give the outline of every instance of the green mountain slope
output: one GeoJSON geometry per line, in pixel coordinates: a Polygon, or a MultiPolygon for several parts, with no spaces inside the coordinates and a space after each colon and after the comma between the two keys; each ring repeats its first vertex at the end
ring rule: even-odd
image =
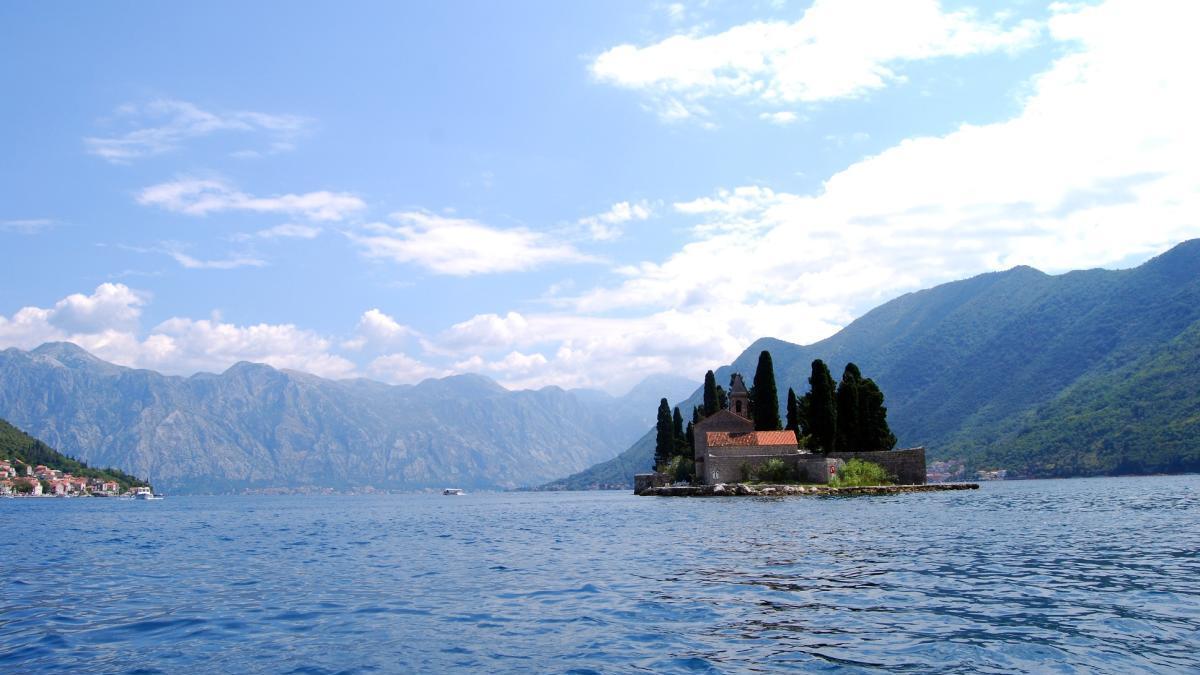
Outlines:
{"type": "Polygon", "coordinates": [[[33,466],[41,465],[77,476],[117,481],[121,486],[123,491],[135,486],[148,485],[147,483],[116,469],[95,469],[73,458],[66,456],[37,439],[27,434],[0,418],[0,460],[12,460],[33,466]]]}
{"type": "MultiPolygon", "coordinates": [[[[1193,458],[1200,436],[1183,434],[1200,400],[1200,381],[1193,376],[1197,355],[1187,339],[1200,317],[1200,239],[1186,242],[1132,270],[1083,270],[1053,277],[1023,266],[904,295],[869,312],[832,337],[805,347],[770,338],[759,339],[730,365],[717,370],[718,382],[727,382],[730,372],[752,373],[760,350],[771,350],[782,395],[789,386],[805,392],[812,359],[823,358],[837,375],[849,360],[878,382],[888,397],[889,419],[901,445],[925,445],[933,458],[962,457],[975,466],[1002,466],[1033,476],[1200,470],[1193,458]],[[1148,372],[1168,379],[1175,397],[1170,404],[1149,405],[1146,391],[1134,385],[1150,376],[1148,372]],[[1103,405],[1114,410],[1141,410],[1100,423],[1094,407],[1103,405]],[[1149,463],[1123,456],[1137,451],[1162,457],[1149,463]],[[1072,453],[1095,453],[1093,460],[1066,461],[1072,453]],[[1162,438],[1166,448],[1151,450],[1152,440],[1162,438]]],[[[632,467],[642,472],[649,467],[653,443],[642,438],[619,457],[551,485],[577,488],[599,483],[628,483],[617,474],[632,467]]],[[[699,402],[698,392],[681,404],[686,411],[699,402]]]]}

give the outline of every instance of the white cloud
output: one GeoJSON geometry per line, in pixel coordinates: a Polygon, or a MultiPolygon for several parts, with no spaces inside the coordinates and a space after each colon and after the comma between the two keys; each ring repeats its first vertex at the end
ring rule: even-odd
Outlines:
{"type": "Polygon", "coordinates": [[[443,377],[452,373],[450,371],[427,364],[405,354],[397,352],[376,358],[369,364],[368,369],[371,374],[387,382],[395,384],[410,384],[419,382],[425,379],[443,377]]]}
{"type": "MultiPolygon", "coordinates": [[[[646,91],[657,101],[660,115],[667,121],[696,116],[700,99],[734,97],[775,105],[858,97],[903,79],[902,63],[948,56],[959,57],[1001,50],[1015,50],[1030,45],[1039,35],[1039,25],[1029,20],[1010,26],[998,18],[988,19],[968,10],[944,11],[936,0],[817,0],[798,22],[752,22],[709,35],[680,34],[641,48],[627,43],[603,52],[590,66],[596,79],[630,89],[646,91]]],[[[785,117],[769,117],[772,122],[792,121],[785,117]]]]}
{"type": "Polygon", "coordinates": [[[234,240],[243,241],[255,238],[262,239],[295,238],[300,239],[314,239],[323,232],[322,228],[309,225],[285,223],[251,233],[243,233],[233,236],[234,240]]]}
{"type": "Polygon", "coordinates": [[[587,228],[591,238],[597,241],[609,241],[620,237],[623,232],[621,225],[633,221],[645,221],[653,215],[653,207],[644,200],[639,202],[622,201],[613,205],[603,213],[579,219],[579,224],[587,228]]]}
{"type": "Polygon", "coordinates": [[[800,120],[800,116],[796,113],[791,111],[778,111],[776,112],[766,112],[760,113],[759,118],[766,121],[782,126],[794,123],[800,120]]]}
{"type": "Polygon", "coordinates": [[[266,261],[252,256],[244,255],[235,255],[227,258],[203,260],[195,258],[178,250],[168,250],[167,253],[186,269],[219,269],[224,270],[245,267],[262,267],[267,265],[266,261]]]}
{"type": "Polygon", "coordinates": [[[450,218],[424,212],[413,211],[391,214],[398,226],[374,223],[364,227],[365,233],[347,233],[351,240],[360,246],[367,257],[416,264],[438,274],[459,276],[527,270],[553,263],[592,261],[569,244],[552,241],[546,235],[523,228],[500,229],[469,219],[450,218]]]}
{"type": "Polygon", "coordinates": [[[363,313],[355,329],[355,336],[343,343],[343,347],[354,350],[358,350],[368,347],[379,349],[395,345],[402,342],[409,337],[418,336],[417,332],[411,328],[401,324],[395,319],[375,307],[363,313]]]}
{"type": "MultiPolygon", "coordinates": [[[[124,163],[134,159],[166,153],[177,149],[187,141],[220,132],[253,132],[268,136],[270,152],[279,152],[292,149],[296,139],[305,134],[311,126],[311,121],[304,117],[293,115],[279,115],[248,111],[237,111],[222,113],[206,111],[192,103],[178,100],[160,99],[144,104],[128,104],[117,109],[115,117],[129,127],[128,131],[110,136],[85,138],[84,142],[89,152],[114,163],[124,163]]],[[[256,151],[242,151],[257,154],[262,154],[256,151]]]]}
{"type": "Polygon", "coordinates": [[[165,320],[142,337],[139,322],[147,296],[122,284],[104,283],[89,295],[73,294],[57,302],[50,308],[24,307],[9,317],[0,316],[0,347],[33,348],[47,341],[70,341],[107,360],[126,366],[150,368],[173,374],[190,374],[200,371],[222,371],[238,361],[253,361],[330,377],[348,376],[354,372],[354,365],[348,360],[330,352],[331,341],[315,333],[290,324],[241,326],[216,320],[196,320],[178,317],[165,320]]]}
{"type": "Polygon", "coordinates": [[[263,213],[283,213],[304,216],[317,221],[338,221],[366,208],[366,204],[352,193],[319,191],[298,194],[285,194],[268,197],[256,197],[237,190],[222,180],[185,178],[147,187],[140,192],[137,198],[138,203],[188,215],[198,216],[227,211],[247,211],[263,213]]]}
{"type": "Polygon", "coordinates": [[[832,304],[855,314],[902,292],[990,270],[1026,263],[1051,271],[1107,265],[1156,252],[1200,233],[1200,170],[1194,161],[1200,149],[1194,121],[1200,118],[1200,97],[1195,96],[1191,63],[1200,60],[1200,50],[1186,27],[1195,25],[1200,9],[1188,4],[1117,2],[1092,7],[1062,9],[1049,23],[1051,36],[1073,48],[1033,81],[1020,113],[1009,121],[980,126],[966,125],[946,136],[909,139],[830,177],[816,195],[799,195],[751,185],[675,205],[676,211],[697,218],[692,240],[666,260],[623,268],[629,279],[617,285],[579,293],[572,306],[577,312],[628,311],[632,307],[736,307],[755,302],[832,304]]]}

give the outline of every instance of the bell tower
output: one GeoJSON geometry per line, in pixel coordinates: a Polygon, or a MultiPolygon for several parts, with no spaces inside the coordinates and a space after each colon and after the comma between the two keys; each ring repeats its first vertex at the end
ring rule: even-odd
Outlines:
{"type": "Polygon", "coordinates": [[[734,373],[731,379],[729,397],[729,410],[734,413],[746,419],[751,419],[752,415],[750,411],[750,398],[749,393],[745,386],[742,376],[738,373],[734,373]]]}

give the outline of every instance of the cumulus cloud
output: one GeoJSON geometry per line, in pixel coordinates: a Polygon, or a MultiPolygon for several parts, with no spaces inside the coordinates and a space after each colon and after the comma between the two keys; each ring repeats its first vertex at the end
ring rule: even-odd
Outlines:
{"type": "Polygon", "coordinates": [[[438,274],[459,276],[528,270],[552,263],[583,262],[592,260],[567,244],[553,241],[547,235],[524,228],[497,228],[473,220],[447,217],[419,211],[391,214],[398,226],[376,223],[366,226],[362,232],[350,232],[347,236],[359,246],[366,257],[418,265],[438,274]]]}
{"type": "Polygon", "coordinates": [[[198,320],[176,317],[164,321],[142,336],[139,321],[148,296],[122,284],[104,283],[89,294],[71,294],[48,308],[31,306],[22,308],[9,317],[0,316],[0,347],[31,349],[48,341],[70,341],[107,360],[126,366],[150,368],[173,374],[190,374],[200,371],[222,371],[238,361],[251,361],[333,377],[348,376],[354,372],[354,363],[331,352],[331,342],[317,333],[288,324],[240,326],[215,320],[198,320]]]}
{"type": "Polygon", "coordinates": [[[188,215],[199,216],[228,211],[247,211],[261,213],[280,213],[304,216],[317,221],[339,221],[366,208],[366,204],[358,197],[350,193],[322,191],[294,194],[290,193],[268,197],[256,197],[240,191],[222,180],[185,178],[154,185],[143,189],[137,196],[138,203],[188,215]]]}
{"type": "MultiPolygon", "coordinates": [[[[600,81],[650,94],[657,102],[658,112],[667,121],[703,115],[702,99],[735,97],[770,105],[815,102],[856,97],[903,80],[903,63],[943,57],[959,57],[1001,50],[1016,50],[1032,44],[1040,33],[1036,22],[1024,21],[1010,25],[996,17],[983,17],[969,10],[945,11],[936,0],[818,0],[797,22],[752,22],[710,35],[680,34],[643,47],[625,43],[602,53],[591,65],[592,74],[600,81]]],[[[765,118],[775,123],[792,121],[786,112],[765,118]]]]}
{"type": "Polygon", "coordinates": [[[279,152],[293,149],[296,139],[308,132],[312,121],[301,116],[272,114],[250,111],[210,112],[188,101],[161,99],[142,104],[128,104],[116,109],[114,120],[127,129],[123,132],[108,136],[89,137],[84,139],[85,146],[89,152],[113,163],[125,163],[135,159],[166,153],[177,149],[190,140],[220,132],[260,133],[268,138],[268,152],[279,152]]]}
{"type": "Polygon", "coordinates": [[[403,353],[398,352],[375,358],[368,366],[369,372],[374,376],[392,384],[410,384],[419,382],[425,379],[443,377],[452,373],[451,371],[430,365],[403,353]]]}
{"type": "Polygon", "coordinates": [[[402,342],[407,338],[419,335],[416,331],[409,327],[401,324],[395,319],[375,307],[363,313],[355,329],[354,337],[342,343],[345,348],[353,350],[360,350],[367,347],[378,349],[390,347],[402,342]]]}
{"type": "Polygon", "coordinates": [[[614,204],[605,212],[580,219],[579,224],[586,227],[592,239],[598,241],[609,241],[619,238],[623,233],[622,225],[634,221],[644,221],[651,217],[653,213],[652,206],[644,200],[639,202],[624,201],[614,204]]]}

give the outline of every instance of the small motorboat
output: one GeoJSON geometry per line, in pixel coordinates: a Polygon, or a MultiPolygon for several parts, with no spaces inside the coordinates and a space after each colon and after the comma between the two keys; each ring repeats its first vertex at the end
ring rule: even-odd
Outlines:
{"type": "Polygon", "coordinates": [[[459,488],[445,488],[442,493],[445,496],[461,496],[465,495],[464,490],[459,488]]]}
{"type": "Polygon", "coordinates": [[[164,498],[160,495],[155,495],[149,487],[135,487],[133,490],[133,498],[137,500],[160,500],[164,498]]]}

